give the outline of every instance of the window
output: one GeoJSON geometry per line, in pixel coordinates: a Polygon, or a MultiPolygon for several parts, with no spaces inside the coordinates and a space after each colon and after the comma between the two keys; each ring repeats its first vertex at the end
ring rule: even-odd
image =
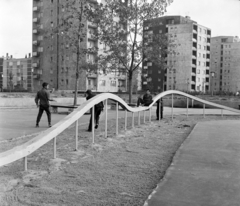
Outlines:
{"type": "Polygon", "coordinates": [[[201,36],[199,36],[199,41],[201,41],[201,36]]]}
{"type": "Polygon", "coordinates": [[[159,30],[160,35],[162,32],[162,30],[159,30]]]}
{"type": "Polygon", "coordinates": [[[207,57],[205,56],[207,55],[203,54],[203,58],[207,57]]]}
{"type": "Polygon", "coordinates": [[[115,86],[116,88],[116,81],[110,81],[110,86],[115,86]]]}
{"type": "Polygon", "coordinates": [[[54,25],[52,21],[51,23],[51,27],[55,26],[54,25]]]}
{"type": "Polygon", "coordinates": [[[199,67],[201,64],[201,62],[199,60],[198,63],[199,67]]]}
{"type": "Polygon", "coordinates": [[[100,86],[105,86],[106,85],[106,81],[104,80],[100,80],[99,83],[100,86]]]}
{"type": "Polygon", "coordinates": [[[200,34],[202,30],[200,27],[199,30],[200,34]]]}
{"type": "Polygon", "coordinates": [[[198,57],[201,57],[201,53],[200,54],[199,52],[198,57]]]}
{"type": "Polygon", "coordinates": [[[147,65],[148,66],[152,66],[152,62],[148,62],[147,65]]]}
{"type": "Polygon", "coordinates": [[[199,43],[198,48],[199,49],[201,49],[201,45],[199,43]]]}

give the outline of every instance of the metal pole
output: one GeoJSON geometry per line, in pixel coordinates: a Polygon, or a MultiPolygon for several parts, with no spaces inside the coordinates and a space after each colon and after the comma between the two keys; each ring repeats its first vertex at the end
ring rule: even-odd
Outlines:
{"type": "Polygon", "coordinates": [[[173,119],[173,93],[172,95],[172,106],[171,111],[172,121],[173,119]]]}
{"type": "Polygon", "coordinates": [[[127,110],[125,110],[125,130],[127,130],[127,110]]]}
{"type": "Polygon", "coordinates": [[[108,106],[107,100],[106,98],[105,105],[105,138],[107,138],[107,118],[108,110],[107,106],[108,106]]]}
{"type": "Polygon", "coordinates": [[[75,130],[76,128],[75,135],[75,149],[77,152],[78,148],[78,119],[75,123],[75,130]]]}
{"type": "Polygon", "coordinates": [[[188,116],[188,110],[189,102],[189,98],[187,98],[187,118],[188,116]]]}
{"type": "Polygon", "coordinates": [[[205,104],[203,104],[203,115],[205,119],[205,104]]]}
{"type": "Polygon", "coordinates": [[[161,115],[161,105],[162,107],[161,103],[162,104],[160,100],[159,98],[158,110],[159,108],[158,117],[160,123],[161,115]]]}
{"type": "Polygon", "coordinates": [[[27,171],[28,167],[27,169],[27,156],[23,158],[24,166],[24,171],[27,171]]]}
{"type": "Polygon", "coordinates": [[[95,115],[95,104],[92,108],[92,142],[94,145],[95,140],[94,142],[94,131],[95,133],[94,129],[95,115]]]}
{"type": "Polygon", "coordinates": [[[140,112],[138,112],[138,126],[140,126],[140,112]]]}
{"type": "Polygon", "coordinates": [[[144,109],[144,114],[143,121],[145,124],[146,113],[144,109]]]}
{"type": "Polygon", "coordinates": [[[54,147],[53,154],[53,158],[56,159],[56,137],[54,137],[53,141],[54,147]]]}
{"type": "Polygon", "coordinates": [[[151,106],[149,109],[149,122],[151,122],[151,106]]]}
{"type": "Polygon", "coordinates": [[[116,135],[118,135],[118,102],[116,102],[116,135]]]}
{"type": "Polygon", "coordinates": [[[223,117],[223,109],[221,109],[221,117],[223,117]]]}
{"type": "Polygon", "coordinates": [[[132,112],[132,128],[134,128],[134,112],[132,112]]]}

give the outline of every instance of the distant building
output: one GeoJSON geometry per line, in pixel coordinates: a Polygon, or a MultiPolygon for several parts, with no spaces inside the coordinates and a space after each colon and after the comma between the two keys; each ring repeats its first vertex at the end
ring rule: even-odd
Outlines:
{"type": "Polygon", "coordinates": [[[185,91],[199,91],[204,92],[209,91],[209,78],[210,56],[210,46],[211,30],[208,28],[200,25],[195,21],[191,20],[190,17],[174,16],[166,16],[148,20],[144,22],[144,37],[146,33],[148,38],[144,38],[144,44],[149,42],[148,37],[149,35],[166,34],[174,47],[173,53],[168,47],[168,53],[165,59],[166,66],[161,68],[155,65],[154,62],[146,61],[143,62],[143,76],[142,85],[143,89],[149,88],[154,91],[170,90],[173,89],[185,91]]]}
{"type": "Polygon", "coordinates": [[[4,57],[0,58],[0,91],[3,91],[3,64],[4,58],[2,58],[4,57]]]}
{"type": "MultiPolygon", "coordinates": [[[[33,78],[34,90],[38,90],[43,81],[50,83],[50,88],[54,88],[57,90],[75,90],[75,76],[76,72],[73,58],[75,54],[69,50],[69,46],[60,35],[55,34],[46,36],[45,34],[57,26],[62,22],[62,18],[66,11],[61,3],[65,2],[67,0],[57,1],[45,1],[33,0],[33,38],[32,54],[33,78]]],[[[93,73],[89,73],[84,70],[80,75],[78,89],[82,91],[89,89],[100,92],[117,92],[121,87],[121,90],[126,91],[126,75],[117,72],[113,72],[110,74],[104,74],[100,71],[93,73]]],[[[93,49],[97,47],[101,49],[101,47],[97,39],[93,38],[93,34],[97,32],[97,26],[95,23],[87,21],[85,27],[86,31],[86,35],[81,44],[84,48],[93,50],[93,52],[88,54],[84,57],[86,62],[95,62],[97,58],[98,52],[93,49]]],[[[88,0],[89,4],[97,4],[97,0],[88,0]]]]}
{"type": "Polygon", "coordinates": [[[217,92],[221,91],[226,92],[233,92],[235,93],[240,90],[240,38],[236,36],[237,37],[231,36],[219,36],[211,38],[211,64],[210,71],[213,75],[211,78],[211,83],[213,90],[213,91],[217,92]]]}
{"type": "MultiPolygon", "coordinates": [[[[2,74],[1,72],[2,80],[1,77],[2,83],[2,90],[15,91],[27,91],[31,92],[32,90],[32,59],[29,53],[29,56],[26,55],[25,58],[13,58],[12,56],[8,56],[8,53],[5,58],[0,59],[0,73],[1,71],[1,61],[2,63],[2,74]]],[[[1,85],[1,81],[0,82],[1,85]]]]}

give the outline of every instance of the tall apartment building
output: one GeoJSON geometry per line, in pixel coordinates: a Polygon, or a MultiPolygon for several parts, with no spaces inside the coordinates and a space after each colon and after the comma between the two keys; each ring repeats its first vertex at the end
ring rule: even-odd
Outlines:
{"type": "MultiPolygon", "coordinates": [[[[57,26],[62,23],[62,19],[66,11],[62,3],[68,0],[33,0],[33,44],[32,49],[33,63],[32,65],[34,69],[33,76],[34,90],[38,90],[41,86],[42,82],[47,82],[50,84],[50,88],[54,88],[58,90],[74,90],[75,84],[75,76],[76,72],[73,58],[74,55],[63,38],[59,35],[55,34],[47,36],[45,34],[57,26]]],[[[84,91],[91,89],[100,92],[116,92],[120,89],[126,92],[126,75],[116,72],[107,75],[100,72],[92,73],[88,73],[87,71],[83,71],[80,75],[79,84],[79,90],[84,91]]],[[[97,32],[97,25],[92,22],[86,21],[85,27],[86,31],[86,35],[84,39],[81,43],[82,47],[87,49],[92,48],[93,52],[85,55],[85,61],[91,62],[96,61],[96,57],[99,53],[93,50],[96,47],[101,48],[100,44],[96,38],[93,38],[95,32],[97,32]]],[[[97,4],[97,0],[88,0],[89,4],[97,4]]]]}
{"type": "Polygon", "coordinates": [[[198,91],[205,92],[209,90],[209,78],[210,56],[210,46],[211,30],[208,28],[198,24],[187,16],[186,17],[178,16],[166,16],[148,20],[144,22],[144,29],[143,34],[147,36],[144,40],[144,44],[149,44],[151,47],[148,37],[152,35],[166,34],[171,45],[174,46],[174,49],[167,48],[168,52],[165,59],[166,66],[161,68],[152,62],[148,61],[143,62],[143,74],[142,85],[143,89],[149,88],[154,91],[172,90],[171,89],[186,91],[198,91]]]}
{"type": "MultiPolygon", "coordinates": [[[[8,56],[8,55],[4,58],[2,58],[2,90],[9,90],[13,91],[16,90],[27,91],[31,92],[32,90],[32,60],[30,54],[28,55],[30,56],[25,56],[25,58],[13,58],[12,56],[8,56]]],[[[0,64],[0,68],[1,70],[1,66],[0,64]]]]}
{"type": "Polygon", "coordinates": [[[213,76],[212,76],[210,81],[212,86],[213,91],[220,92],[218,91],[230,92],[234,92],[234,93],[240,90],[240,38],[236,36],[219,36],[211,38],[211,60],[210,73],[213,73],[213,76]]]}

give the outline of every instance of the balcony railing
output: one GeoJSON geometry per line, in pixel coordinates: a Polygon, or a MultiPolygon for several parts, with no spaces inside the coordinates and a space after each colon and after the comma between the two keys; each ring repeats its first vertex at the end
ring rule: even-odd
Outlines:
{"type": "Polygon", "coordinates": [[[38,57],[38,52],[33,52],[32,55],[36,57],[37,55],[38,57]]]}
{"type": "Polygon", "coordinates": [[[33,7],[33,11],[36,11],[34,12],[38,11],[38,7],[33,7]]]}
{"type": "Polygon", "coordinates": [[[38,18],[33,18],[33,22],[36,23],[38,22],[38,18]]]}
{"type": "Polygon", "coordinates": [[[34,67],[38,67],[38,63],[32,63],[33,68],[34,67]]]}
{"type": "Polygon", "coordinates": [[[33,40],[33,45],[38,45],[38,41],[36,39],[34,42],[33,40]]]}
{"type": "Polygon", "coordinates": [[[33,33],[36,34],[38,33],[37,29],[33,29],[33,33]]]}

